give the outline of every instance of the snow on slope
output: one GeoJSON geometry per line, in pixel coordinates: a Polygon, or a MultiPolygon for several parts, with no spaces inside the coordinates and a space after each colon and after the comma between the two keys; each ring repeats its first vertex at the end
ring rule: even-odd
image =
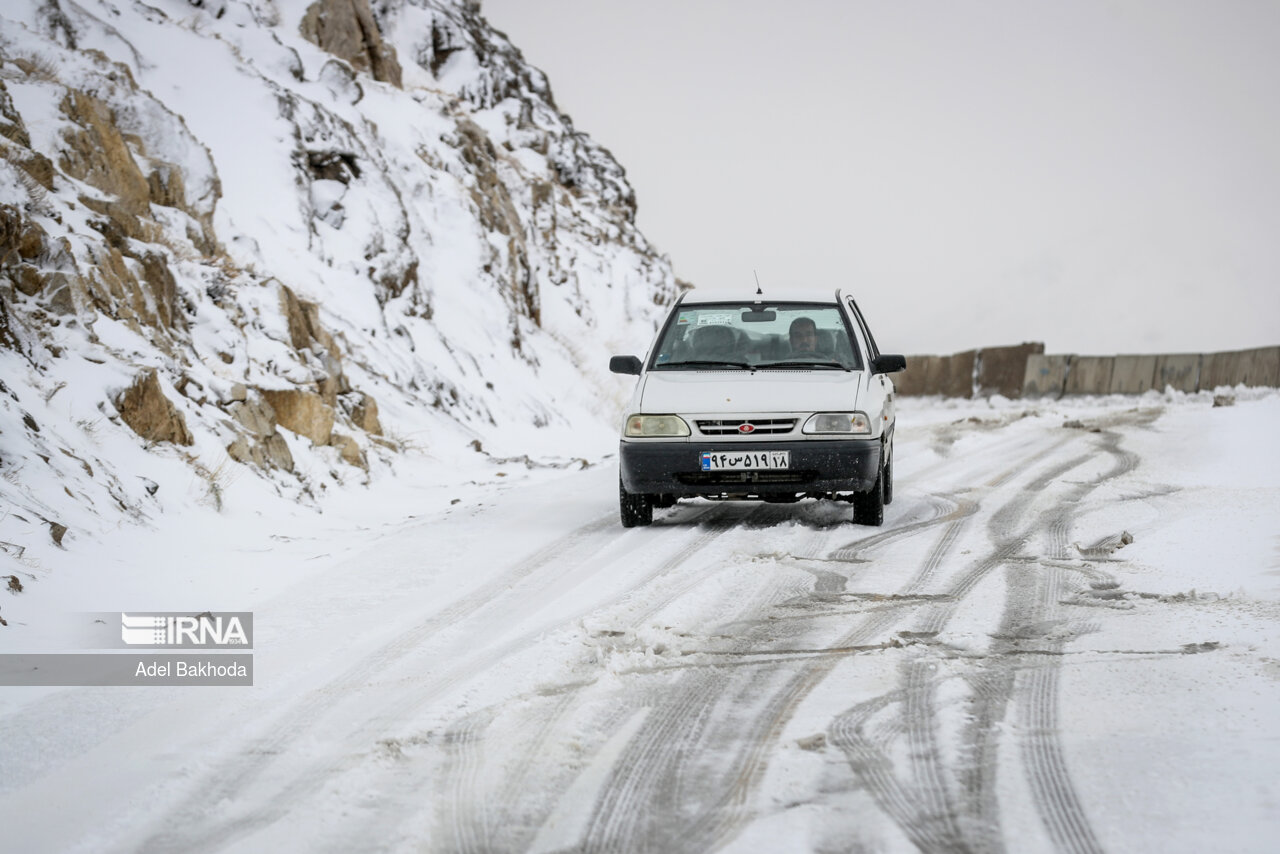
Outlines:
{"type": "Polygon", "coordinates": [[[634,227],[634,198],[621,167],[556,109],[547,80],[467,2],[331,0],[158,0],[154,2],[11,0],[0,13],[0,433],[1,559],[33,576],[83,562],[97,533],[126,521],[156,525],[185,505],[225,508],[244,491],[322,507],[325,492],[377,482],[415,453],[439,463],[439,477],[469,458],[533,456],[546,463],[599,455],[609,444],[621,391],[606,370],[607,355],[642,348],[675,288],[671,267],[634,227]],[[376,28],[356,19],[376,13],[376,28]]]}

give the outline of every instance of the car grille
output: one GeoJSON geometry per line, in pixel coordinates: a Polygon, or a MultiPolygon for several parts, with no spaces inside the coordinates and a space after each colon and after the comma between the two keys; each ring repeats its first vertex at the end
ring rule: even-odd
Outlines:
{"type": "Polygon", "coordinates": [[[700,432],[704,435],[716,436],[733,435],[773,435],[793,432],[797,419],[793,418],[781,418],[779,419],[746,419],[700,420],[695,422],[700,432]],[[740,428],[744,425],[750,425],[751,429],[744,431],[740,428]]]}

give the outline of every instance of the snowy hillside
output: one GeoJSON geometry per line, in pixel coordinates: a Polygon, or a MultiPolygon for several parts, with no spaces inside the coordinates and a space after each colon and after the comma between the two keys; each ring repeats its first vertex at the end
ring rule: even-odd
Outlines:
{"type": "Polygon", "coordinates": [[[607,373],[605,355],[644,347],[660,307],[676,293],[670,265],[634,227],[635,199],[621,166],[558,111],[546,78],[464,0],[233,0],[6,0],[0,12],[0,372],[0,542],[13,565],[48,568],[76,540],[127,521],[153,521],[183,502],[223,507],[233,484],[323,509],[319,496],[341,484],[356,490],[413,458],[446,465],[467,457],[531,455],[543,462],[589,455],[609,444],[619,385],[607,373]]]}

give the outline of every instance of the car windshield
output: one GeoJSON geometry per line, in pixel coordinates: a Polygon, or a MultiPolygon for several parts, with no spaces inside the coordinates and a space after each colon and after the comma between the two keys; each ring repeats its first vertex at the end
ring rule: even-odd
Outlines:
{"type": "Polygon", "coordinates": [[[654,359],[654,369],[667,370],[815,369],[844,370],[860,369],[861,364],[850,338],[849,330],[838,307],[829,303],[717,303],[681,305],[665,331],[654,359]]]}

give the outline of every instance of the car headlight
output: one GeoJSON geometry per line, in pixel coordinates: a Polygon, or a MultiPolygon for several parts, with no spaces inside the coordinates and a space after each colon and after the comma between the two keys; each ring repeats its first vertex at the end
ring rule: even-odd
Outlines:
{"type": "Polygon", "coordinates": [[[624,433],[628,437],[686,437],[692,434],[688,425],[682,418],[675,415],[648,415],[636,414],[630,416],[627,420],[624,433]]]}
{"type": "Polygon", "coordinates": [[[841,434],[870,435],[871,431],[869,418],[863,413],[859,412],[846,413],[816,413],[807,420],[802,429],[804,434],[841,434]]]}

